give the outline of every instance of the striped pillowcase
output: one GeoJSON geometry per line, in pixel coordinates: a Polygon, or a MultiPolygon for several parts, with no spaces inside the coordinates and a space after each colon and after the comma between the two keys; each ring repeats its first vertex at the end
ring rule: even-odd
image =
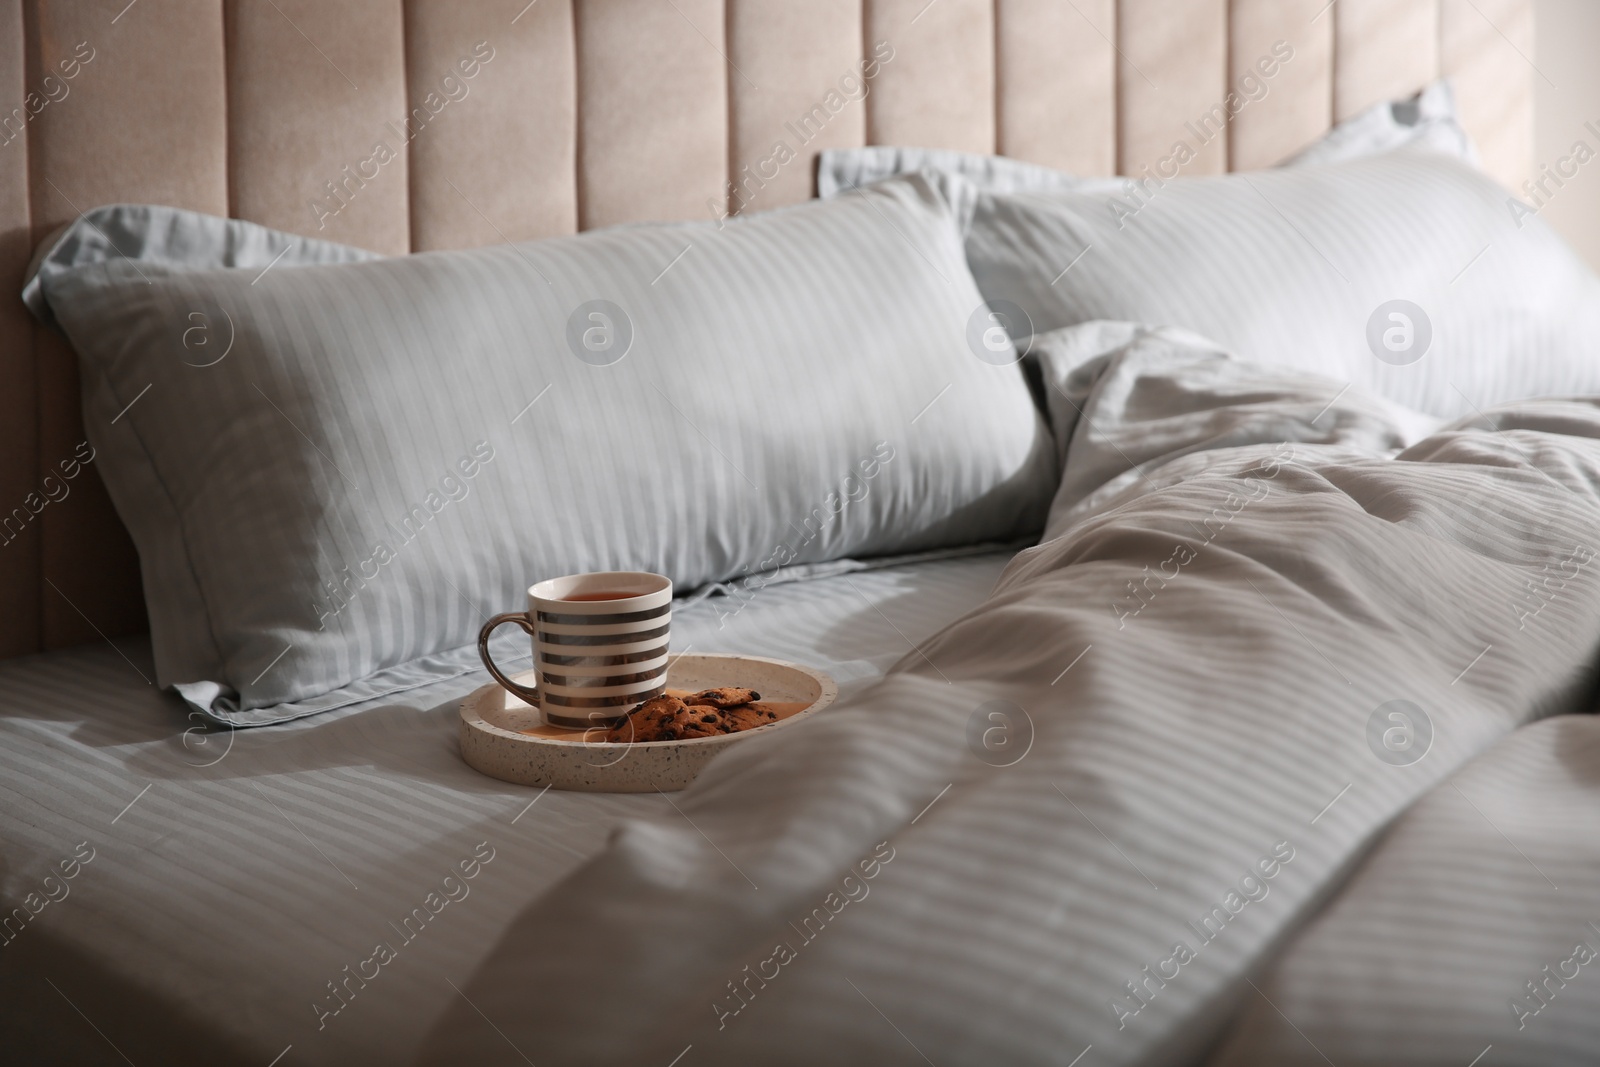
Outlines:
{"type": "MultiPolygon", "coordinates": [[[[1299,167],[1345,161],[1404,148],[1439,152],[1475,166],[1480,162],[1478,150],[1462,124],[1450,79],[1439,79],[1412,96],[1379,102],[1337,124],[1307,147],[1276,165],[1282,167],[1299,167]]],[[[882,145],[824,149],[818,159],[817,194],[824,200],[894,176],[921,171],[957,176],[972,186],[992,193],[1016,193],[1075,187],[1099,180],[1008,157],[945,149],[882,145]]]]}
{"type": "Polygon", "coordinates": [[[1137,185],[1104,179],[1069,189],[1011,195],[974,191],[966,255],[980,289],[991,305],[1014,305],[1014,338],[1093,320],[1123,320],[1181,327],[1199,333],[1245,359],[1336,377],[1412,409],[1448,419],[1492,404],[1539,396],[1600,392],[1600,362],[1592,355],[1600,334],[1600,280],[1553,231],[1483,173],[1440,153],[1407,149],[1335,164],[1137,185]]]}
{"type": "Polygon", "coordinates": [[[844,201],[806,204],[730,223],[635,226],[522,244],[328,265],[185,271],[169,262],[86,255],[41,274],[44,299],[82,358],[87,429],[109,490],[140,551],[159,677],[207,712],[240,725],[280,721],[435,680],[429,657],[468,644],[487,615],[521,605],[530,582],[577,571],[639,569],[667,574],[680,590],[805,563],[1003,539],[1039,530],[1055,483],[1053,448],[1012,352],[1002,357],[968,340],[982,307],[949,206],[922,178],[906,178],[844,201]]]}

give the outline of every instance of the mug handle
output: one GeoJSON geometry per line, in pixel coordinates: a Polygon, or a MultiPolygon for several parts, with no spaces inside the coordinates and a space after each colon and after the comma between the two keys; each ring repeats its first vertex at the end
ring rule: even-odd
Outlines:
{"type": "Polygon", "coordinates": [[[527,612],[496,614],[481,627],[478,642],[478,650],[483,664],[501,686],[535,708],[539,707],[539,696],[536,688],[521,685],[513,681],[502,672],[493,661],[488,649],[488,642],[494,630],[504,623],[515,623],[531,636],[535,633],[527,612]]]}

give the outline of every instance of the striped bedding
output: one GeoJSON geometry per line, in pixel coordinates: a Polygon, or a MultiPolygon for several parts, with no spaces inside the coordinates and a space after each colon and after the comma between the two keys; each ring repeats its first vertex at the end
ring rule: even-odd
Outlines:
{"type": "Polygon", "coordinates": [[[242,223],[155,207],[108,208],[72,227],[42,261],[40,290],[80,358],[89,439],[108,490],[140,553],[158,679],[212,718],[236,726],[270,725],[399,693],[475,667],[472,641],[485,618],[520,600],[530,581],[587,571],[644,570],[665,575],[683,592],[717,581],[753,582],[780,568],[1010,539],[1037,533],[1055,472],[1046,459],[1050,443],[1008,339],[978,359],[968,335],[982,300],[968,272],[951,208],[924,179],[912,175],[846,201],[807,202],[730,223],[645,223],[538,241],[351,262],[359,254],[242,223]],[[100,229],[104,219],[140,258],[126,258],[100,229]]]}
{"type": "MultiPolygon", "coordinates": [[[[661,796],[548,792],[501,783],[469,770],[456,755],[456,698],[489,680],[483,671],[297,724],[206,735],[181,701],[154,688],[148,647],[118,642],[0,664],[0,911],[0,1060],[4,1064],[201,1064],[357,1065],[405,1063],[518,911],[598,849],[619,820],[673,813],[661,796]],[[397,952],[362,989],[347,975],[366,970],[379,940],[397,952]],[[447,903],[423,926],[411,915],[432,891],[447,903]],[[343,1007],[328,982],[349,982],[355,996],[343,1007]]],[[[673,647],[679,651],[734,651],[803,661],[830,672],[846,695],[863,687],[939,626],[982,601],[1012,552],[989,553],[875,569],[837,560],[815,578],[674,607],[673,647]]],[[[528,668],[525,637],[521,659],[503,658],[508,670],[528,668]]]]}
{"type": "Polygon", "coordinates": [[[1209,1067],[1390,1064],[1463,1066],[1473,1064],[1591,1065],[1600,1053],[1600,767],[1600,718],[1564,714],[1519,731],[1407,811],[1334,903],[1259,981],[1241,1020],[1209,1067]]]}
{"type": "MultiPolygon", "coordinates": [[[[992,596],[821,720],[728,752],[661,817],[626,822],[604,849],[517,916],[431,1035],[420,1064],[1169,1064],[1202,1062],[1255,999],[1258,971],[1325,902],[1393,820],[1521,725],[1584,707],[1600,642],[1600,602],[1589,552],[1600,517],[1600,404],[1533,401],[1451,424],[1407,449],[1379,406],[1330,381],[1237,363],[1174,331],[1136,331],[1094,360],[1045,367],[1051,394],[1082,396],[1048,540],[1014,559],[992,596]]],[[[1380,951],[1382,893],[1365,896],[1371,939],[1349,951],[1380,951]]],[[[1329,952],[1272,980],[1293,994],[1310,968],[1342,966],[1329,952]]],[[[1593,775],[1560,795],[1569,807],[1600,789],[1593,775]]],[[[1266,1027],[1269,1055],[1226,1062],[1278,1062],[1278,1033],[1266,1027]]],[[[1399,1044],[1382,1062],[1419,1063],[1399,1044]]],[[[1522,1064],[1563,1062],[1531,1047],[1522,1064]]],[[[1482,910],[1461,921],[1498,923],[1482,910]]]]}
{"type": "Polygon", "coordinates": [[[856,182],[927,167],[965,225],[967,261],[984,299],[1021,346],[1028,334],[1096,320],[1118,319],[1184,325],[1254,361],[1336,376],[1370,392],[1432,416],[1455,418],[1494,403],[1544,396],[1600,393],[1600,369],[1591,346],[1600,326],[1600,279],[1551,228],[1470,162],[1470,146],[1440,152],[1461,133],[1447,117],[1453,107],[1437,87],[1418,105],[1433,114],[1405,148],[1367,153],[1395,135],[1384,107],[1313,148],[1308,158],[1266,171],[1199,177],[1160,175],[1147,168],[1135,177],[1082,179],[996,157],[878,146],[823,156],[818,187],[826,194],[855,195],[856,182]]]}

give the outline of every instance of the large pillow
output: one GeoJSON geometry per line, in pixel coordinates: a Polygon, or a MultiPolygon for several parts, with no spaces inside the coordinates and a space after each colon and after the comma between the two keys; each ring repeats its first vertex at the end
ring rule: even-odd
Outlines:
{"type": "Polygon", "coordinates": [[[922,171],[958,176],[977,188],[998,192],[1017,192],[1076,187],[1086,179],[1056,169],[1003,156],[910,146],[871,145],[837,149],[824,149],[819,153],[817,165],[817,194],[819,199],[828,199],[892,177],[922,171]]]}
{"type": "Polygon", "coordinates": [[[116,204],[93,208],[40,242],[28,270],[22,295],[25,303],[43,322],[55,322],[44,292],[50,278],[73,269],[114,259],[137,261],[144,270],[153,266],[187,271],[224,268],[254,269],[359,262],[382,258],[378,253],[274,230],[245,220],[227,219],[160,205],[116,204]]]}
{"type": "Polygon", "coordinates": [[[114,256],[42,272],[43,297],[82,357],[87,429],[110,492],[140,551],[159,677],[212,715],[243,725],[281,721],[437,678],[435,656],[469,643],[486,614],[519,606],[529,582],[577,570],[646,569],[668,574],[680,589],[797,563],[959,544],[1038,531],[1055,484],[1053,448],[1004,336],[987,327],[950,210],[928,182],[913,176],[845,200],[807,204],[728,223],[627,227],[548,241],[330,265],[189,271],[114,256]]]}
{"type": "MultiPolygon", "coordinates": [[[[1341,122],[1304,149],[1277,165],[1293,167],[1344,161],[1406,147],[1436,151],[1476,165],[1479,154],[1461,122],[1452,86],[1443,78],[1411,96],[1379,102],[1341,122]]],[[[817,194],[823,200],[890,177],[922,170],[957,176],[986,191],[1010,193],[1076,187],[1087,179],[1045,166],[1002,156],[918,147],[876,145],[822,150],[817,163],[817,194]]]]}
{"type": "Polygon", "coordinates": [[[1010,195],[972,192],[966,254],[980,291],[1017,337],[1100,318],[1179,326],[1200,334],[1247,360],[1330,375],[1425,413],[1448,418],[1481,406],[1539,395],[1600,392],[1600,279],[1536,216],[1515,210],[1508,194],[1483,173],[1444,154],[1405,149],[1341,163],[1216,177],[1179,179],[1131,191],[1118,181],[1087,182],[1076,188],[1010,195]]]}
{"type": "Polygon", "coordinates": [[[1452,85],[1448,79],[1440,79],[1413,96],[1377,103],[1338,124],[1316,142],[1285,160],[1280,166],[1304,166],[1344,161],[1402,148],[1412,148],[1437,152],[1477,166],[1480,160],[1478,151],[1462,123],[1452,85]]]}

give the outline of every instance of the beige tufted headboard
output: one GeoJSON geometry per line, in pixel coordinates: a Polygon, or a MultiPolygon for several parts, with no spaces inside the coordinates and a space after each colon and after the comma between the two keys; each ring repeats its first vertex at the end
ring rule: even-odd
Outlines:
{"type": "MultiPolygon", "coordinates": [[[[0,113],[0,183],[0,277],[14,295],[34,242],[82,210],[111,201],[168,203],[394,253],[532,238],[632,220],[709,217],[730,203],[756,211],[809,197],[816,150],[882,142],[1001,153],[1082,173],[1135,172],[1186,139],[1197,151],[1188,175],[1267,166],[1318,136],[1335,120],[1448,73],[1491,172],[1516,186],[1532,165],[1533,0],[503,0],[0,0],[0,113]],[[1281,40],[1294,50],[1228,123],[1214,134],[1203,121],[1281,40]]],[[[144,630],[135,554],[92,470],[42,486],[83,440],[73,356],[57,335],[35,328],[14,296],[0,304],[0,656],[144,630]]]]}

